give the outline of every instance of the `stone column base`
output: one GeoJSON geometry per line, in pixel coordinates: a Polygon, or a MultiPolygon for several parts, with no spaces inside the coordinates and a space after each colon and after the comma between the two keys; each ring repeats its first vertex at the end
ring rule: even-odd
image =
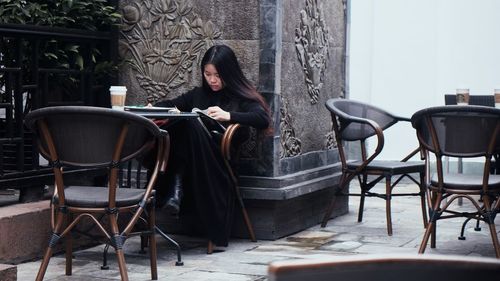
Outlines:
{"type": "MultiPolygon", "coordinates": [[[[274,240],[306,229],[320,223],[327,208],[338,188],[338,182],[341,175],[339,163],[276,178],[241,176],[240,181],[240,189],[256,235],[257,239],[274,240]]],[[[178,219],[172,217],[168,214],[159,210],[157,214],[157,224],[168,233],[199,234],[200,230],[195,218],[182,216],[178,219]]],[[[239,205],[236,201],[232,236],[244,238],[249,237],[247,228],[242,217],[239,205]]],[[[335,217],[347,213],[348,209],[348,196],[343,196],[337,199],[336,207],[331,217],[335,217]]]]}

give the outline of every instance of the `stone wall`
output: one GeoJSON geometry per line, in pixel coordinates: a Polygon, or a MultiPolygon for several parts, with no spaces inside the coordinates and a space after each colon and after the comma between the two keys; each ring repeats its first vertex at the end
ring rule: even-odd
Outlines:
{"type": "Polygon", "coordinates": [[[275,171],[275,175],[284,175],[304,170],[332,164],[337,160],[334,139],[331,133],[331,124],[330,115],[324,105],[327,99],[335,97],[344,96],[345,86],[345,7],[342,0],[331,1],[311,0],[292,1],[283,1],[282,7],[281,69],[280,73],[279,98],[275,98],[280,105],[280,135],[279,148],[275,150],[275,157],[280,157],[279,166],[275,171]]]}
{"type": "MultiPolygon", "coordinates": [[[[340,173],[338,154],[331,132],[331,119],[323,103],[329,98],[344,96],[345,74],[345,4],[343,0],[195,0],[191,1],[171,0],[120,0],[120,10],[124,18],[120,39],[120,55],[126,62],[120,72],[120,82],[128,87],[127,104],[139,104],[177,96],[200,84],[201,73],[199,62],[206,49],[214,44],[227,44],[235,50],[244,72],[270,104],[272,110],[274,126],[274,135],[263,139],[253,136],[243,146],[240,171],[241,177],[240,184],[243,196],[250,204],[251,219],[266,219],[265,228],[278,225],[275,214],[281,213],[280,221],[285,222],[287,210],[293,208],[295,213],[306,210],[299,207],[322,197],[327,193],[333,196],[340,173]]],[[[283,224],[285,230],[297,231],[317,222],[321,216],[326,200],[309,212],[308,218],[296,223],[294,227],[283,224]]],[[[347,211],[347,199],[338,199],[340,206],[334,216],[347,211]]],[[[275,231],[278,237],[287,231],[275,231]]],[[[268,239],[275,234],[261,234],[268,239]]]]}
{"type": "Polygon", "coordinates": [[[242,173],[269,176],[274,176],[295,172],[297,169],[290,169],[290,160],[280,160],[317,151],[323,151],[334,146],[330,132],[331,124],[324,102],[329,98],[343,96],[345,80],[345,16],[343,0],[327,1],[323,0],[277,1],[273,0],[251,1],[241,0],[155,1],[151,0],[141,1],[122,0],[120,5],[124,20],[120,40],[120,56],[130,63],[124,63],[120,73],[120,81],[129,88],[127,104],[143,104],[149,101],[175,97],[200,84],[201,72],[199,68],[199,61],[205,50],[213,44],[227,44],[235,50],[245,73],[274,106],[275,136],[279,141],[269,141],[268,147],[246,153],[247,168],[242,173]],[[272,154],[267,159],[259,158],[258,154],[272,154]]]}
{"type": "Polygon", "coordinates": [[[195,86],[201,85],[201,80],[200,60],[206,50],[214,44],[227,44],[235,50],[244,72],[253,83],[258,84],[259,53],[259,26],[258,21],[259,1],[237,0],[228,1],[206,0],[183,1],[175,0],[158,1],[154,0],[137,1],[131,0],[122,0],[119,5],[124,19],[124,24],[120,32],[120,57],[131,63],[124,63],[120,71],[120,82],[129,88],[127,99],[127,104],[143,104],[149,101],[172,98],[181,94],[195,86]]]}
{"type": "MultiPolygon", "coordinates": [[[[345,48],[344,11],[342,1],[301,0],[297,1],[284,1],[283,10],[284,26],[283,24],[281,85],[282,107],[291,117],[290,127],[295,133],[295,137],[300,140],[301,153],[328,149],[326,148],[332,145],[327,133],[331,130],[331,124],[328,113],[324,105],[327,99],[343,95],[345,82],[344,67],[345,48]]],[[[282,147],[282,154],[291,156],[296,153],[287,150],[282,147]]]]}

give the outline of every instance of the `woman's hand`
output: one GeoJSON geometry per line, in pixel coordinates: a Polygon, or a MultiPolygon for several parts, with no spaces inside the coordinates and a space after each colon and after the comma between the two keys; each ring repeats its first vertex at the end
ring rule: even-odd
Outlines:
{"type": "Polygon", "coordinates": [[[218,121],[230,121],[230,113],[223,110],[220,107],[216,106],[212,106],[214,107],[209,107],[207,110],[207,114],[212,118],[218,121]]]}

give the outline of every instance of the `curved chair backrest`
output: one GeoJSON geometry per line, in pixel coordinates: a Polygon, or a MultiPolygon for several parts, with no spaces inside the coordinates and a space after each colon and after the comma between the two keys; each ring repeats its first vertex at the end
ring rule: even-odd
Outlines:
{"type": "Polygon", "coordinates": [[[309,280],[320,281],[325,280],[352,281],[397,281],[401,280],[416,281],[436,281],[447,280],[462,281],[495,279],[495,276],[500,276],[500,261],[492,258],[433,255],[359,255],[355,256],[334,257],[330,259],[280,261],[271,263],[268,268],[269,281],[282,281],[309,280]]]}
{"type": "MultiPolygon", "coordinates": [[[[145,222],[148,226],[151,267],[151,275],[153,280],[157,279],[154,201],[153,189],[160,169],[164,164],[164,151],[170,147],[168,133],[158,128],[151,120],[132,113],[104,108],[81,106],[62,106],[37,109],[26,115],[25,123],[37,136],[40,153],[49,160],[53,168],[55,186],[51,216],[53,234],[38,273],[36,280],[43,280],[54,246],[61,238],[65,238],[84,216],[97,225],[96,229],[104,235],[106,243],[114,248],[117,258],[121,280],[129,280],[123,250],[123,244],[138,221],[145,222]],[[139,157],[156,147],[156,161],[150,177],[144,189],[119,188],[118,179],[120,163],[139,157]],[[107,168],[107,182],[106,186],[72,185],[64,180],[65,166],[81,168],[93,167],[98,168],[107,168]],[[118,214],[125,213],[132,214],[126,218],[118,214]],[[147,216],[142,216],[144,209],[148,211],[147,216]],[[98,216],[107,216],[101,222],[98,216]],[[118,217],[123,225],[118,225],[118,217]]],[[[71,238],[66,243],[66,274],[71,276],[71,238]]],[[[144,231],[140,235],[147,235],[144,231]]]]}
{"type": "Polygon", "coordinates": [[[496,139],[500,131],[500,109],[483,106],[439,106],[418,111],[411,118],[413,127],[417,130],[417,136],[421,144],[426,149],[434,153],[438,156],[467,157],[473,157],[490,156],[494,153],[499,151],[500,138],[496,139]]]}
{"type": "Polygon", "coordinates": [[[378,124],[378,125],[383,131],[398,122],[398,118],[391,114],[375,106],[364,103],[351,100],[341,99],[331,99],[326,102],[327,109],[337,118],[342,140],[351,141],[364,140],[376,134],[375,130],[370,126],[363,122],[359,122],[360,118],[370,120],[378,124]]]}
{"type": "Polygon", "coordinates": [[[120,134],[126,134],[123,140],[119,162],[125,162],[152,148],[155,144],[155,139],[161,135],[161,131],[151,120],[132,113],[104,108],[80,106],[62,106],[58,107],[49,107],[35,110],[26,115],[25,121],[28,127],[39,136],[40,151],[44,157],[51,160],[47,139],[43,134],[42,127],[46,126],[54,144],[59,162],[63,165],[82,167],[90,166],[95,167],[101,167],[108,166],[113,163],[113,155],[120,139],[120,134]]]}

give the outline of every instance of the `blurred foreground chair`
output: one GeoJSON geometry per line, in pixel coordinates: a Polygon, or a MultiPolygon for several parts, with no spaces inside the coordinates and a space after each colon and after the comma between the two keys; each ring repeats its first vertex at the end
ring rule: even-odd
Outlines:
{"type": "Polygon", "coordinates": [[[168,133],[160,129],[151,121],[143,117],[127,112],[103,108],[75,106],[62,106],[38,109],[29,113],[25,119],[26,124],[37,135],[39,151],[49,162],[53,169],[55,180],[55,190],[52,202],[52,234],[37,276],[36,281],[43,280],[54,247],[61,238],[65,238],[66,252],[66,275],[72,275],[72,231],[76,230],[75,226],[84,218],[90,219],[103,236],[91,235],[96,241],[111,245],[115,250],[122,280],[129,280],[123,250],[126,239],[133,234],[148,235],[152,279],[157,280],[157,265],[155,231],[155,201],[153,187],[159,171],[165,168],[164,152],[168,151],[169,143],[168,133]],[[158,147],[154,169],[145,189],[125,188],[118,188],[118,172],[120,164],[141,156],[154,147],[158,147]],[[64,167],[101,167],[109,170],[107,186],[74,186],[64,182],[64,167]],[[145,230],[136,233],[134,227],[139,223],[145,223],[145,230]],[[118,224],[119,215],[121,221],[125,218],[124,226],[118,224]]]}
{"type": "MultiPolygon", "coordinates": [[[[494,175],[490,174],[491,161],[494,154],[500,152],[500,109],[482,106],[441,106],[420,110],[412,116],[412,125],[416,130],[418,139],[423,150],[434,155],[436,163],[436,173],[431,177],[427,192],[430,212],[430,219],[418,253],[423,253],[431,236],[431,247],[435,248],[437,220],[459,217],[463,217],[481,220],[488,224],[496,256],[500,259],[500,246],[494,221],[500,207],[500,175],[494,175]],[[443,156],[467,158],[482,158],[483,168],[480,174],[444,173],[443,156]],[[466,199],[473,204],[472,210],[454,209],[452,203],[460,198],[466,199]]],[[[430,160],[428,156],[426,163],[430,166],[430,160]]]]}
{"type": "Polygon", "coordinates": [[[500,261],[494,258],[433,255],[356,255],[354,256],[340,256],[327,259],[304,259],[272,262],[268,268],[268,281],[275,281],[328,281],[332,280],[339,281],[398,281],[402,280],[409,281],[439,281],[448,280],[459,281],[482,280],[493,280],[500,275],[500,261]]]}
{"type": "Polygon", "coordinates": [[[401,161],[376,160],[384,147],[384,130],[401,121],[410,121],[409,119],[395,116],[377,107],[356,101],[341,99],[331,99],[326,102],[326,106],[331,114],[336,141],[342,165],[342,175],[339,185],[339,192],[336,194],[326,212],[322,222],[322,227],[325,227],[333,211],[336,197],[342,195],[361,196],[358,217],[358,222],[362,221],[365,197],[377,197],[386,200],[386,215],[388,235],[392,235],[391,200],[393,196],[420,196],[424,227],[427,225],[427,219],[425,203],[425,166],[423,161],[416,161],[406,162],[412,157],[419,152],[418,147],[401,161]],[[419,186],[419,193],[393,193],[394,188],[405,176],[419,186]],[[344,142],[357,142],[361,145],[359,160],[351,161],[347,160],[347,151],[344,142]],[[361,194],[345,193],[351,180],[356,177],[358,178],[361,190],[361,194]],[[378,183],[385,178],[385,194],[374,193],[370,190],[378,183]],[[375,148],[371,154],[367,152],[366,140],[373,136],[375,148]],[[420,178],[416,180],[412,174],[418,174],[420,178]],[[397,179],[392,181],[393,176],[397,179]]]}

